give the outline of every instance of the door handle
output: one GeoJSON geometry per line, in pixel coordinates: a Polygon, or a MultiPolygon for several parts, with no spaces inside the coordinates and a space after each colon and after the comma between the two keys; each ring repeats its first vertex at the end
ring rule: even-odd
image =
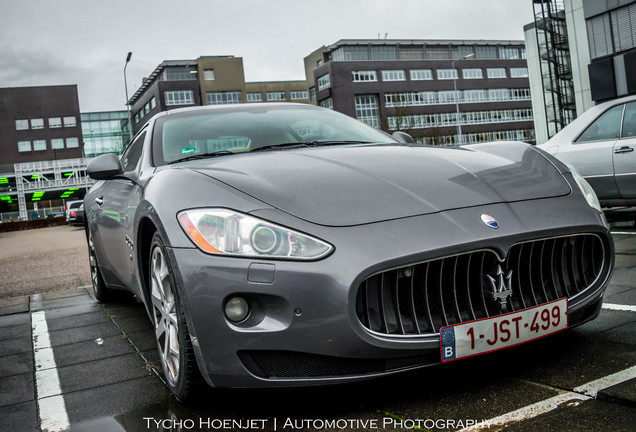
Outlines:
{"type": "Polygon", "coordinates": [[[99,205],[101,206],[103,204],[103,200],[102,197],[97,197],[99,198],[95,198],[95,202],[99,205]]]}
{"type": "Polygon", "coordinates": [[[620,148],[615,150],[614,153],[615,154],[627,153],[635,151],[633,150],[635,149],[628,146],[624,146],[620,148]]]}

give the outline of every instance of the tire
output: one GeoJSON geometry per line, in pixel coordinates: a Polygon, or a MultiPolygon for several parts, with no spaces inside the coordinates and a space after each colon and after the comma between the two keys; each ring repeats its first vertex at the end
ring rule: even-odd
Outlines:
{"type": "Polygon", "coordinates": [[[199,391],[202,379],[199,372],[186,321],[184,309],[178,292],[171,264],[166,253],[166,249],[159,233],[155,233],[151,241],[149,264],[149,295],[151,306],[153,324],[159,356],[166,382],[177,399],[181,401],[190,400],[199,391]]]}
{"type": "Polygon", "coordinates": [[[87,228],[89,258],[89,262],[91,274],[91,281],[94,294],[96,299],[101,302],[108,302],[113,300],[115,296],[112,290],[107,288],[98,265],[91,230],[87,228]]]}

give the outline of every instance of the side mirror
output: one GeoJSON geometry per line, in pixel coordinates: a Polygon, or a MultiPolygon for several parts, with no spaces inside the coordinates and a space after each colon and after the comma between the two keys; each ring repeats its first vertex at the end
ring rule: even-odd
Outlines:
{"type": "Polygon", "coordinates": [[[392,134],[392,137],[398,141],[398,142],[406,144],[415,143],[415,140],[408,134],[404,132],[400,131],[397,131],[392,134]]]}
{"type": "Polygon", "coordinates": [[[116,176],[123,174],[123,169],[119,160],[115,154],[110,153],[101,155],[89,162],[87,169],[87,173],[93,180],[102,180],[114,178],[116,176]]]}

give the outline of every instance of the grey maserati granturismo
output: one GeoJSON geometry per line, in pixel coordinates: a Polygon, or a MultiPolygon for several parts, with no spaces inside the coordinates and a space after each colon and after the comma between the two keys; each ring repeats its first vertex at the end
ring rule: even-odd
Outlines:
{"type": "Polygon", "coordinates": [[[342,114],[314,106],[282,103],[187,108],[160,113],[143,126],[120,159],[109,153],[90,161],[88,173],[96,182],[84,199],[93,289],[98,301],[108,301],[115,290],[129,290],[143,302],[152,323],[166,381],[178,399],[188,399],[200,383],[223,387],[304,386],[360,380],[488,353],[551,335],[597,317],[613,266],[613,242],[596,197],[587,182],[552,156],[526,143],[508,142],[451,147],[420,146],[404,133],[389,135],[342,114]]]}

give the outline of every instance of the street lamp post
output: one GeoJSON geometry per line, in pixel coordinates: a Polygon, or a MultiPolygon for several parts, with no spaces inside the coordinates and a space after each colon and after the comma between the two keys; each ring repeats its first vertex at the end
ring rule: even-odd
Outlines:
{"type": "MultiPolygon", "coordinates": [[[[463,139],[461,121],[459,106],[459,99],[457,93],[457,83],[458,73],[453,77],[454,91],[454,97],[456,108],[456,116],[458,136],[458,144],[461,145],[463,144],[463,139]]],[[[452,61],[451,69],[455,71],[455,64],[457,61],[464,60],[469,58],[474,57],[474,53],[469,53],[471,54],[466,55],[460,59],[456,59],[452,61]]]]}
{"type": "Polygon", "coordinates": [[[129,139],[131,143],[133,136],[132,129],[132,122],[131,111],[129,101],[127,86],[127,82],[126,69],[129,62],[132,56],[132,52],[128,52],[125,63],[124,70],[124,78],[125,90],[126,102],[127,112],[129,124],[128,126],[129,130],[129,139]]]}

